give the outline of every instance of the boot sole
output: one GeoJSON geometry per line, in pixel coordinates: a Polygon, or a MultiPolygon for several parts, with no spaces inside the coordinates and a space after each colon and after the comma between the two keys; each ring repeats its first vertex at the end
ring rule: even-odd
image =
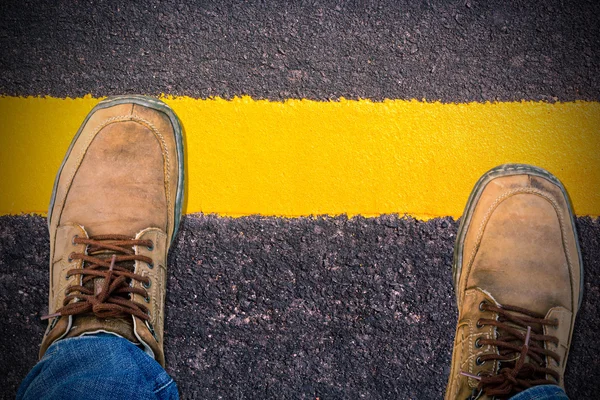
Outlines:
{"type": "Polygon", "coordinates": [[[459,294],[457,290],[457,286],[460,279],[463,259],[463,246],[466,233],[470,224],[475,207],[483,191],[489,182],[496,178],[506,176],[527,174],[544,178],[557,185],[565,198],[568,206],[570,219],[575,235],[575,240],[578,254],[580,269],[580,293],[578,301],[578,308],[581,308],[584,287],[583,283],[584,275],[584,270],[582,258],[572,205],[569,196],[561,182],[553,175],[547,171],[541,168],[524,164],[504,164],[490,170],[479,179],[471,193],[460,223],[454,248],[453,271],[453,281],[456,297],[458,302],[459,294]]]}
{"type": "Polygon", "coordinates": [[[155,98],[141,95],[127,95],[125,96],[112,96],[98,103],[88,114],[74,137],[68,149],[61,165],[55,179],[47,219],[49,228],[51,225],[52,211],[54,206],[59,177],[75,143],[78,139],[83,128],[87,123],[92,114],[99,110],[122,104],[135,104],[159,111],[167,115],[174,129],[178,158],[178,184],[176,196],[175,207],[174,230],[172,234],[171,245],[178,231],[182,213],[182,209],[184,198],[184,160],[183,129],[180,120],[171,108],[163,102],[155,98]]]}

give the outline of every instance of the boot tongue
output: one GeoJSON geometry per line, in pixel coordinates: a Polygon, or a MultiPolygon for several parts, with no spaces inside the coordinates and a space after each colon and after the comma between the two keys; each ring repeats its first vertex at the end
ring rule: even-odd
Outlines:
{"type": "MultiPolygon", "coordinates": [[[[134,332],[133,317],[129,315],[122,317],[99,318],[92,314],[84,314],[82,315],[74,315],[72,326],[66,337],[74,337],[97,333],[107,333],[116,335],[124,338],[136,344],[140,344],[134,332]]],[[[96,294],[100,293],[103,287],[105,278],[95,278],[83,284],[87,289],[92,290],[96,294]]],[[[107,260],[110,260],[114,252],[105,250],[101,250],[94,252],[90,252],[89,255],[107,260]]],[[[133,271],[134,267],[133,262],[123,262],[118,264],[133,271]]]]}
{"type": "MultiPolygon", "coordinates": [[[[521,356],[520,352],[515,351],[510,359],[500,362],[502,368],[514,364],[521,356]]],[[[523,335],[526,335],[528,329],[512,322],[504,322],[504,324],[523,333],[523,335]]],[[[516,340],[515,339],[514,344],[521,347],[524,343],[524,341],[516,340]]],[[[525,359],[526,362],[532,362],[528,354],[525,359]]]]}
{"type": "MultiPolygon", "coordinates": [[[[501,322],[508,327],[519,331],[526,335],[527,331],[527,327],[521,325],[509,320],[505,320],[501,322]]],[[[511,358],[507,360],[501,361],[501,368],[514,364],[518,360],[520,356],[520,352],[515,351],[511,358]]],[[[496,298],[487,292],[485,292],[490,298],[495,306],[503,308],[502,306],[496,299],[496,298]]],[[[535,323],[531,325],[532,330],[532,334],[537,332],[541,327],[535,323]]],[[[497,335],[506,335],[506,332],[501,328],[496,328],[497,335]]],[[[524,316],[518,312],[514,311],[505,311],[514,316],[524,316]]],[[[515,345],[520,346],[525,343],[519,340],[515,340],[514,343],[515,345]]],[[[525,359],[526,363],[533,362],[528,354],[525,359]]],[[[544,343],[536,342],[542,347],[544,347],[544,343]]],[[[530,345],[534,341],[530,339],[530,345]]]]}
{"type": "MultiPolygon", "coordinates": [[[[514,366],[521,356],[520,351],[514,351],[509,360],[504,360],[500,362],[500,369],[507,367],[513,368],[514,366]]],[[[525,337],[527,333],[527,327],[514,322],[505,320],[502,323],[508,327],[520,331],[525,337]]],[[[533,323],[529,325],[531,328],[531,336],[535,333],[542,334],[542,327],[538,324],[533,323]]],[[[535,341],[530,338],[528,343],[530,348],[534,342],[539,346],[543,348],[545,346],[543,342],[535,341]]],[[[527,354],[525,357],[525,363],[533,363],[537,365],[538,363],[527,354]]],[[[513,343],[519,347],[524,345],[524,340],[514,340],[513,343]]],[[[515,311],[507,311],[507,313],[518,317],[524,315],[515,311]]],[[[499,334],[506,335],[506,332],[501,328],[497,328],[499,334]]],[[[500,306],[497,302],[496,305],[500,306]]]]}
{"type": "MultiPolygon", "coordinates": [[[[96,295],[101,291],[104,284],[105,279],[100,277],[92,279],[84,284],[87,289],[92,290],[96,295]]],[[[93,252],[89,252],[88,255],[102,259],[105,263],[110,263],[112,256],[115,252],[107,250],[100,250],[93,252]]],[[[134,261],[125,261],[123,262],[119,262],[118,265],[125,268],[130,272],[134,272],[135,268],[135,264],[134,261]]],[[[106,271],[106,268],[101,270],[106,271]]]]}
{"type": "Polygon", "coordinates": [[[133,321],[133,317],[129,316],[120,318],[114,318],[100,319],[93,315],[78,315],[73,317],[73,324],[66,337],[75,337],[98,333],[107,333],[116,335],[126,339],[137,345],[139,341],[134,333],[133,321]]]}

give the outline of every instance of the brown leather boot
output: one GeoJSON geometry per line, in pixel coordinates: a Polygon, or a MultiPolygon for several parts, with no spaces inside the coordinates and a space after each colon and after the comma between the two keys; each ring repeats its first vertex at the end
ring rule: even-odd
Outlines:
{"type": "Polygon", "coordinates": [[[184,188],[183,147],[182,128],[174,112],[164,103],[156,99],[140,96],[112,97],[101,102],[90,112],[73,140],[56,178],[48,218],[50,237],[50,277],[49,324],[41,345],[40,358],[53,342],[64,338],[104,332],[121,336],[140,346],[164,366],[163,338],[164,306],[166,291],[167,254],[180,221],[184,188]]]}
{"type": "Polygon", "coordinates": [[[563,386],[563,378],[576,314],[581,302],[583,269],[573,215],[566,191],[558,180],[545,170],[531,166],[514,164],[500,166],[485,174],[476,185],[470,197],[459,228],[454,257],[454,280],[459,312],[451,369],[445,399],[507,398],[532,386],[543,384],[557,384],[563,386]]]}

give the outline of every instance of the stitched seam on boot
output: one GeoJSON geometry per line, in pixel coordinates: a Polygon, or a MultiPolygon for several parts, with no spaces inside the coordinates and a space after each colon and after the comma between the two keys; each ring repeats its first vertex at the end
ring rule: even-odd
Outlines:
{"type": "MultiPolygon", "coordinates": [[[[453,391],[451,395],[451,398],[455,398],[457,396],[459,388],[459,384],[462,377],[461,376],[459,372],[462,367],[462,356],[464,353],[464,334],[461,332],[465,329],[460,329],[462,337],[460,339],[460,346],[459,359],[457,363],[459,368],[458,370],[453,371],[455,375],[454,383],[453,387],[453,391]]],[[[458,330],[457,332],[457,340],[458,338],[458,330]]]]}
{"type": "Polygon", "coordinates": [[[473,249],[472,249],[467,267],[467,271],[462,288],[462,291],[466,290],[467,283],[475,257],[479,249],[485,228],[492,214],[501,202],[517,194],[530,194],[537,195],[547,200],[553,207],[558,217],[561,233],[561,237],[569,271],[571,292],[572,297],[571,302],[572,309],[575,310],[575,300],[573,282],[572,263],[569,249],[566,240],[566,231],[564,225],[564,220],[563,215],[557,202],[545,193],[540,190],[533,188],[518,188],[506,192],[499,196],[490,206],[483,218],[480,225],[473,249]]]}
{"type": "Polygon", "coordinates": [[[98,133],[107,126],[114,123],[132,121],[139,123],[152,131],[159,141],[165,160],[166,167],[163,165],[164,172],[166,176],[165,182],[165,186],[167,205],[167,232],[173,225],[170,209],[171,205],[170,190],[169,186],[170,180],[170,156],[163,136],[158,131],[156,127],[150,122],[137,116],[127,115],[122,115],[109,118],[95,128],[86,140],[85,144],[76,159],[77,160],[68,179],[64,194],[59,204],[60,212],[57,221],[61,218],[67,196],[75,176],[91,143],[98,133]]]}
{"type": "Polygon", "coordinates": [[[131,116],[131,120],[135,121],[145,126],[153,132],[159,141],[162,150],[165,157],[165,162],[164,171],[166,179],[165,180],[165,189],[167,204],[167,218],[168,224],[166,232],[168,233],[174,226],[174,222],[172,219],[171,210],[172,206],[171,202],[170,183],[171,179],[170,174],[170,156],[164,137],[153,124],[149,121],[145,119],[141,118],[137,116],[131,116]]]}
{"type": "MultiPolygon", "coordinates": [[[[156,294],[150,296],[153,305],[152,322],[156,330],[158,326],[164,328],[164,313],[165,309],[166,295],[162,295],[162,293],[167,293],[165,289],[167,276],[166,255],[165,256],[164,262],[156,263],[153,270],[148,270],[147,275],[153,282],[153,287],[149,288],[149,293],[151,292],[156,294]],[[160,295],[160,299],[156,298],[160,295]]],[[[160,228],[146,228],[136,234],[136,238],[140,238],[149,232],[157,236],[153,240],[162,240],[167,241],[168,235],[163,232],[160,228]]],[[[135,254],[139,254],[139,246],[135,246],[135,254]]],[[[136,273],[138,273],[138,266],[141,261],[136,261],[136,273]]],[[[161,331],[159,336],[159,340],[162,338],[163,332],[161,331]]]]}
{"type": "MultiPolygon", "coordinates": [[[[473,369],[472,367],[471,350],[469,346],[469,352],[466,356],[466,360],[461,360],[465,353],[465,343],[467,340],[471,342],[472,325],[472,321],[470,319],[467,325],[468,329],[468,336],[469,337],[465,338],[464,331],[464,327],[459,326],[461,334],[460,347],[460,356],[458,364],[458,370],[454,371],[456,375],[455,381],[453,398],[457,396],[460,385],[461,379],[466,379],[467,386],[471,387],[471,385],[468,380],[468,379],[460,375],[460,372],[463,368],[466,363],[468,366],[468,370],[471,374],[473,369]]],[[[473,296],[473,294],[467,293],[466,296],[473,296]]]]}
{"type": "MultiPolygon", "coordinates": [[[[560,386],[564,386],[564,374],[569,353],[571,343],[572,339],[572,328],[571,328],[565,344],[560,341],[556,344],[544,342],[544,348],[549,349],[558,353],[561,354],[560,349],[564,347],[564,356],[561,357],[560,364],[558,367],[553,365],[549,367],[558,372],[560,377],[559,384],[560,386]]],[[[555,310],[557,314],[556,317],[560,320],[562,319],[566,321],[568,314],[572,314],[570,316],[571,323],[573,320],[574,314],[567,311],[565,316],[564,308],[562,309],[557,309],[555,310]]],[[[549,334],[546,325],[544,328],[544,334],[549,334]]]]}
{"type": "Polygon", "coordinates": [[[67,182],[64,194],[60,201],[59,206],[60,212],[57,219],[57,226],[60,225],[58,222],[62,216],[62,214],[68,193],[72,185],[73,180],[88,149],[92,141],[103,128],[111,124],[116,122],[120,122],[129,121],[131,118],[131,116],[117,116],[106,119],[102,124],[98,125],[86,139],[85,143],[82,149],[77,156],[75,164],[66,182],[67,182]]]}

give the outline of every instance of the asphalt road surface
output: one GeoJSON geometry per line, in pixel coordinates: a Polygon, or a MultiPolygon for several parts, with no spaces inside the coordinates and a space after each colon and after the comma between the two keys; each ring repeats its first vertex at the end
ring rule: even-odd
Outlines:
{"type": "Polygon", "coordinates": [[[0,93],[15,95],[81,96],[90,93],[97,96],[128,93],[187,95],[195,97],[250,95],[256,98],[282,99],[291,98],[413,98],[451,102],[509,100],[599,100],[600,93],[600,1],[537,0],[507,1],[503,0],[353,1],[283,1],[261,2],[223,1],[132,1],[24,0],[0,3],[0,93]]]}
{"type": "MultiPolygon", "coordinates": [[[[287,219],[248,217],[236,219],[197,215],[185,217],[170,256],[165,339],[167,370],[177,382],[183,398],[212,399],[441,399],[446,386],[457,314],[451,280],[452,250],[458,223],[449,218],[421,222],[389,215],[376,218],[335,217],[287,219]]],[[[39,319],[47,310],[49,244],[45,218],[36,216],[0,216],[0,349],[3,398],[12,398],[20,381],[36,362],[37,352],[46,324],[39,319]]],[[[597,358],[600,353],[600,342],[596,339],[600,326],[600,220],[579,218],[578,226],[586,271],[583,304],[578,318],[566,376],[567,393],[574,399],[595,398],[598,388],[597,358]]]]}
{"type": "MultiPolygon", "coordinates": [[[[245,95],[274,100],[290,98],[330,99],[345,98],[440,100],[446,102],[529,100],[561,101],[600,100],[600,1],[368,1],[211,2],[143,1],[45,1],[7,2],[0,3],[0,95],[76,97],[90,94],[97,96],[128,93],[185,95],[201,98],[245,95]]],[[[252,217],[234,219],[199,215],[185,217],[170,257],[166,325],[167,370],[177,381],[183,398],[236,399],[441,399],[446,384],[456,319],[451,273],[451,254],[458,223],[448,217],[422,222],[391,215],[374,218],[321,217],[292,219],[252,217]]],[[[45,324],[38,319],[47,309],[49,243],[45,219],[38,216],[2,216],[0,226],[0,398],[13,398],[19,383],[35,363],[45,324]]],[[[566,375],[567,392],[573,399],[597,397],[600,387],[599,351],[600,311],[600,221],[581,216],[578,223],[586,271],[584,295],[566,375]]]]}

